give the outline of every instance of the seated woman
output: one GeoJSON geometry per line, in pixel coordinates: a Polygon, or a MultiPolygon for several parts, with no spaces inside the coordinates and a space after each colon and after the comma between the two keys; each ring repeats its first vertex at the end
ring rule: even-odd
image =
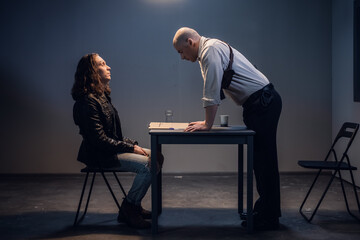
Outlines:
{"type": "MultiPolygon", "coordinates": [[[[150,228],[152,224],[144,219],[151,219],[151,212],[144,210],[141,206],[141,202],[147,191],[151,183],[150,158],[150,150],[140,147],[136,141],[123,137],[118,112],[111,103],[109,82],[111,78],[110,68],[102,58],[97,53],[92,53],[84,56],[79,61],[75,75],[75,81],[72,90],[72,96],[75,101],[73,112],[75,124],[79,126],[80,132],[83,138],[79,151],[77,159],[88,166],[102,168],[119,166],[122,171],[137,173],[132,186],[122,203],[118,218],[118,222],[125,221],[130,227],[141,228],[150,228]]],[[[160,169],[163,161],[163,157],[159,155],[159,159],[158,169],[160,169]]]]}

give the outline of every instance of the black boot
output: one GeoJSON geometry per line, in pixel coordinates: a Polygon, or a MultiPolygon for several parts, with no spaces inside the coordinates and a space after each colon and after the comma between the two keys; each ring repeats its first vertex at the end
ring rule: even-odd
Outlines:
{"type": "MultiPolygon", "coordinates": [[[[136,206],[138,211],[139,211],[139,212],[143,219],[152,219],[152,212],[145,209],[140,205],[141,206],[136,206]]],[[[119,223],[124,222],[125,222],[124,216],[123,216],[120,211],[117,219],[119,223]]]]}
{"type": "Polygon", "coordinates": [[[139,206],[137,206],[139,212],[143,219],[150,219],[152,218],[152,214],[151,211],[149,211],[145,209],[143,209],[141,205],[139,206]]]}
{"type": "Polygon", "coordinates": [[[124,221],[126,222],[128,226],[139,229],[151,228],[151,223],[144,220],[139,211],[139,207],[135,205],[130,203],[125,199],[124,199],[121,206],[119,213],[118,220],[120,222],[124,221]]]}

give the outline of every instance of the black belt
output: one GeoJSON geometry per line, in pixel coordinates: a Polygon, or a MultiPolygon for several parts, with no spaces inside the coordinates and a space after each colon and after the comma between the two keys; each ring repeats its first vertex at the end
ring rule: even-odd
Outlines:
{"type": "Polygon", "coordinates": [[[248,108],[249,107],[256,101],[260,98],[260,103],[264,106],[266,106],[272,101],[273,97],[272,91],[274,88],[273,84],[271,83],[268,84],[261,89],[257,91],[250,95],[243,105],[244,108],[248,108]]]}

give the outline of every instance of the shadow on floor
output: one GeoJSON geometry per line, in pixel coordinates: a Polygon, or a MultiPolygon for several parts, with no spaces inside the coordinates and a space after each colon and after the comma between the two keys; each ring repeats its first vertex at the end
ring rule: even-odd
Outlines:
{"type": "Polygon", "coordinates": [[[14,240],[25,239],[143,239],[237,239],[289,239],[293,240],[298,239],[328,239],[329,234],[335,239],[355,239],[360,236],[360,232],[359,223],[348,216],[346,212],[343,213],[326,211],[326,214],[319,214],[312,224],[307,223],[296,211],[286,211],[281,219],[281,226],[279,230],[267,232],[258,232],[251,234],[247,234],[245,229],[241,228],[241,221],[235,209],[223,208],[225,209],[193,208],[164,208],[163,213],[159,219],[159,234],[152,236],[150,230],[138,230],[130,228],[123,224],[116,221],[117,213],[95,213],[89,212],[81,223],[75,227],[72,226],[76,212],[65,212],[61,211],[57,212],[30,212],[17,215],[0,216],[0,230],[2,239],[14,240]]]}

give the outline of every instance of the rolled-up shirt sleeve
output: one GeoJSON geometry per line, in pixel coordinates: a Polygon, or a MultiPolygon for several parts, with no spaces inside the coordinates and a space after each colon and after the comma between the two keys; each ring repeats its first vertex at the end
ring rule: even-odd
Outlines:
{"type": "Polygon", "coordinates": [[[204,80],[203,95],[202,102],[203,100],[203,107],[214,105],[219,105],[221,101],[220,96],[221,82],[223,74],[223,71],[221,62],[221,58],[219,54],[213,47],[208,47],[203,53],[201,67],[202,75],[204,80]]]}

